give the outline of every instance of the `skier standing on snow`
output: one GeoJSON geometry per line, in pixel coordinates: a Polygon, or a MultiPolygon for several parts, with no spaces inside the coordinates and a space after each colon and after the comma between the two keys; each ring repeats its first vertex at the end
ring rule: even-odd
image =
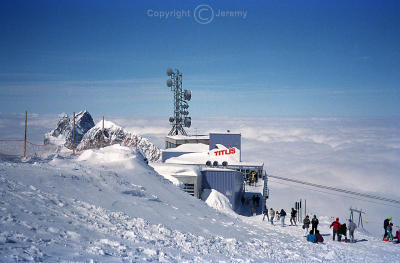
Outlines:
{"type": "Polygon", "coordinates": [[[271,208],[270,207],[269,213],[270,217],[270,221],[273,226],[274,223],[273,222],[275,214],[275,211],[271,208]]]}
{"type": "Polygon", "coordinates": [[[285,209],[281,209],[280,215],[281,221],[282,226],[285,226],[285,221],[284,223],[285,219],[286,213],[284,210],[285,209]]]}
{"type": "Polygon", "coordinates": [[[339,222],[339,218],[336,218],[336,221],[332,222],[330,226],[331,229],[333,226],[333,241],[335,241],[335,236],[338,235],[338,241],[340,241],[341,237],[340,238],[339,230],[341,226],[341,224],[339,222]]]}
{"type": "Polygon", "coordinates": [[[265,218],[265,216],[267,216],[268,221],[270,221],[268,213],[268,209],[266,205],[267,204],[264,204],[264,208],[263,212],[264,216],[263,217],[263,222],[265,218]]]}
{"type": "Polygon", "coordinates": [[[308,214],[305,219],[303,221],[303,229],[305,229],[305,230],[306,235],[309,231],[310,221],[308,214]]]}
{"type": "Polygon", "coordinates": [[[350,240],[353,244],[354,240],[354,232],[357,227],[355,223],[351,221],[353,220],[349,219],[349,226],[348,224],[349,236],[350,240]]]}
{"type": "Polygon", "coordinates": [[[311,219],[312,229],[312,230],[315,235],[319,222],[319,221],[316,216],[317,215],[314,215],[312,221],[311,219]]]}
{"type": "Polygon", "coordinates": [[[387,238],[386,236],[387,241],[393,241],[393,237],[394,238],[392,233],[393,225],[394,224],[390,223],[387,228],[387,238]]]}
{"type": "Polygon", "coordinates": [[[297,212],[293,207],[291,211],[291,215],[290,222],[292,227],[293,223],[294,223],[295,226],[297,226],[296,221],[296,216],[297,212]]]}
{"type": "Polygon", "coordinates": [[[390,215],[388,218],[384,220],[384,228],[385,232],[384,235],[384,239],[386,238],[387,234],[387,227],[388,227],[390,222],[392,219],[392,218],[390,215]]]}
{"type": "Polygon", "coordinates": [[[280,213],[278,209],[276,211],[276,220],[279,221],[280,219],[280,213]]]}

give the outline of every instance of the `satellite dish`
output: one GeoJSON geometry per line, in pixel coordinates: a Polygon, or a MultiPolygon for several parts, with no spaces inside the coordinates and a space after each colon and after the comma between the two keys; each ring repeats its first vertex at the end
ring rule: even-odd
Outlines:
{"type": "Polygon", "coordinates": [[[190,128],[191,124],[191,117],[185,117],[184,122],[184,126],[188,128],[190,128]]]}
{"type": "Polygon", "coordinates": [[[214,167],[218,166],[218,161],[214,161],[213,164],[214,167]]]}
{"type": "Polygon", "coordinates": [[[174,122],[175,118],[174,120],[174,117],[170,117],[169,120],[169,122],[172,122],[170,123],[174,122]]]}
{"type": "Polygon", "coordinates": [[[173,81],[170,79],[168,79],[167,82],[166,82],[168,87],[172,87],[173,85],[173,81]]]}
{"type": "Polygon", "coordinates": [[[191,90],[184,90],[184,98],[185,100],[190,101],[192,93],[191,90]]]}
{"type": "Polygon", "coordinates": [[[170,68],[168,68],[166,72],[168,76],[171,76],[173,74],[173,70],[170,68]]]}

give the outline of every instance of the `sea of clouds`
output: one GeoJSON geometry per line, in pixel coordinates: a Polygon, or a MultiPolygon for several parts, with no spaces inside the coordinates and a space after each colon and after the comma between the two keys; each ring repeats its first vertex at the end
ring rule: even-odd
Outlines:
{"type": "MultiPolygon", "coordinates": [[[[193,119],[192,128],[187,131],[191,134],[207,134],[211,132],[225,132],[242,133],[242,161],[262,161],[268,174],[296,179],[319,184],[341,188],[364,193],[369,193],[393,199],[400,200],[399,188],[400,184],[400,118],[301,118],[265,117],[267,118],[211,118],[193,119]]],[[[370,227],[369,231],[379,233],[383,219],[388,215],[398,217],[397,224],[400,225],[400,206],[323,190],[295,184],[270,178],[269,182],[270,192],[269,207],[290,209],[298,199],[307,200],[307,213],[314,213],[343,218],[349,218],[349,207],[364,209],[368,213],[364,216],[369,223],[380,227],[370,227]]],[[[160,148],[164,148],[164,138],[171,128],[166,120],[161,118],[141,119],[121,117],[115,117],[108,119],[130,131],[148,138],[160,148]]],[[[28,138],[36,142],[42,142],[43,134],[56,126],[59,115],[32,115],[29,122],[30,126],[28,138]]],[[[0,139],[8,138],[23,137],[24,115],[0,114],[0,139]]],[[[100,117],[94,117],[95,122],[100,121],[100,117]]]]}

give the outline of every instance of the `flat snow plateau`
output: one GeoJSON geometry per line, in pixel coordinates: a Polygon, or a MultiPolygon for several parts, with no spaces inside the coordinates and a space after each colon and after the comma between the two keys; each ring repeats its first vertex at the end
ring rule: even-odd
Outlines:
{"type": "MultiPolygon", "coordinates": [[[[98,150],[87,150],[78,157],[67,157],[55,156],[44,159],[31,159],[22,162],[18,159],[0,159],[0,262],[34,261],[39,262],[141,262],[150,261],[173,262],[399,262],[400,246],[386,243],[365,233],[356,232],[356,239],[365,241],[352,244],[331,241],[328,217],[320,217],[321,232],[325,235],[325,244],[306,243],[302,227],[272,225],[262,220],[262,216],[242,217],[229,212],[225,205],[218,206],[223,210],[218,211],[210,207],[204,202],[190,196],[159,175],[150,167],[144,163],[141,156],[129,148],[115,145],[98,150]]],[[[212,200],[219,200],[214,192],[212,200]]]]}

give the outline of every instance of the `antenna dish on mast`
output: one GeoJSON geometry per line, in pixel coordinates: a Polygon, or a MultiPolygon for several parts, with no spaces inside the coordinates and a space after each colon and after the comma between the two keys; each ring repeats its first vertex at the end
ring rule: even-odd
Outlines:
{"type": "Polygon", "coordinates": [[[191,99],[191,94],[192,96],[191,90],[184,90],[184,98],[185,100],[190,101],[191,99]]]}
{"type": "Polygon", "coordinates": [[[170,68],[168,68],[166,72],[168,76],[171,76],[173,74],[173,70],[170,68]]]}
{"type": "Polygon", "coordinates": [[[173,85],[173,81],[170,79],[168,79],[166,83],[168,87],[172,87],[173,85]]]}

